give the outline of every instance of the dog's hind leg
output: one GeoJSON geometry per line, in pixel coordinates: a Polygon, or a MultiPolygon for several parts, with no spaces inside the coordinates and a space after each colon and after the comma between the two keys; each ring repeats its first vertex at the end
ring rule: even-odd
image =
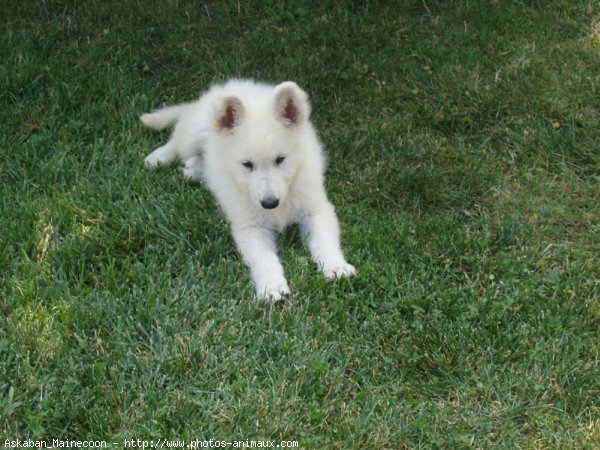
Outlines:
{"type": "Polygon", "coordinates": [[[183,176],[187,178],[190,182],[200,182],[203,177],[203,159],[201,155],[196,155],[184,161],[180,169],[183,176]]]}
{"type": "Polygon", "coordinates": [[[145,158],[145,163],[150,166],[163,165],[168,164],[177,158],[177,154],[173,138],[164,145],[156,149],[145,158]]]}

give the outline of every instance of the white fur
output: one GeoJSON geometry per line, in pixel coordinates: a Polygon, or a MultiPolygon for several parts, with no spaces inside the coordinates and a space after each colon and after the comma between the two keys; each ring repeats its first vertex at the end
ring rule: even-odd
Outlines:
{"type": "Polygon", "coordinates": [[[256,289],[257,297],[278,300],[289,294],[290,290],[276,252],[276,234],[289,224],[298,223],[313,258],[328,279],[355,275],[356,269],[345,260],[340,247],[340,231],[333,205],[328,201],[324,186],[324,162],[320,142],[309,119],[310,107],[306,93],[293,82],[285,82],[275,86],[244,80],[232,80],[223,85],[215,85],[194,102],[166,108],[140,116],[143,124],[158,130],[176,124],[170,140],[145,158],[147,165],[165,164],[177,159],[181,160],[183,174],[194,181],[203,181],[216,197],[230,223],[236,244],[250,270],[256,289]]]}

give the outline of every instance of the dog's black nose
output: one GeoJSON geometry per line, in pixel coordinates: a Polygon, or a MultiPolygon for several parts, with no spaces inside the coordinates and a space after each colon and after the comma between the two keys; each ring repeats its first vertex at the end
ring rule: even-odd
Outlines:
{"type": "Polygon", "coordinates": [[[279,199],[271,197],[263,200],[261,200],[261,206],[266,209],[272,209],[276,208],[279,204],[279,199]]]}

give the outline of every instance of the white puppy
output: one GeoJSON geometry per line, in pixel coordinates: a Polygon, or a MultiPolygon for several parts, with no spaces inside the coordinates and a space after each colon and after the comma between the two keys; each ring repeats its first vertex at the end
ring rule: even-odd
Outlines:
{"type": "Polygon", "coordinates": [[[276,234],[289,224],[298,223],[313,258],[328,279],[355,275],[356,269],[345,260],[340,245],[340,231],[333,205],[328,201],[324,186],[324,162],[320,143],[309,119],[310,107],[306,93],[293,82],[285,82],[275,86],[243,80],[232,80],[223,85],[214,86],[194,102],[182,104],[142,115],[141,122],[157,131],[176,124],[169,142],[152,152],[145,160],[148,165],[166,164],[176,159],[183,161],[183,173],[192,180],[204,182],[217,199],[230,223],[236,244],[250,270],[255,284],[257,297],[278,300],[289,294],[290,290],[276,252],[276,234]]]}

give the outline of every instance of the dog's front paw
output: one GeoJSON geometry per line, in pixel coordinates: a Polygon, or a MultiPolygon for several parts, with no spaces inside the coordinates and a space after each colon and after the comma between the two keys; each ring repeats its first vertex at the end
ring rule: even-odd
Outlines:
{"type": "Polygon", "coordinates": [[[328,267],[324,267],[323,272],[326,278],[331,280],[339,278],[351,277],[357,274],[356,268],[350,264],[346,262],[338,265],[328,267]]]}
{"type": "Polygon", "coordinates": [[[256,292],[257,299],[261,300],[265,300],[273,302],[277,302],[282,300],[290,294],[290,289],[287,283],[284,278],[284,280],[276,280],[271,282],[267,282],[260,285],[257,285],[256,292]]]}

